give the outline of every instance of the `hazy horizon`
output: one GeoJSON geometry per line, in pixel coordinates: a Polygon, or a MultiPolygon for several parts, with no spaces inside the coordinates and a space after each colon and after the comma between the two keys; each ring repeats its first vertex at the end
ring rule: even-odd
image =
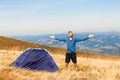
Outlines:
{"type": "MultiPolygon", "coordinates": [[[[54,33],[49,33],[37,34],[27,34],[23,35],[25,34],[13,35],[0,35],[3,36],[14,37],[17,36],[15,37],[19,36],[17,37],[22,36],[43,36],[54,35],[67,34],[69,32],[62,32],[56,33],[52,32],[54,33]]],[[[74,32],[74,34],[82,34],[80,33],[85,34],[89,34],[87,33],[91,34],[89,33],[93,34],[97,34],[110,33],[120,33],[120,31],[99,31],[97,32],[74,32]]]]}
{"type": "Polygon", "coordinates": [[[66,33],[70,30],[74,32],[97,32],[120,31],[120,4],[119,6],[120,1],[118,0],[91,0],[93,1],[87,0],[49,0],[24,0],[1,0],[0,3],[0,35],[10,36],[13,35],[34,35],[47,34],[62,33],[66,33]]]}

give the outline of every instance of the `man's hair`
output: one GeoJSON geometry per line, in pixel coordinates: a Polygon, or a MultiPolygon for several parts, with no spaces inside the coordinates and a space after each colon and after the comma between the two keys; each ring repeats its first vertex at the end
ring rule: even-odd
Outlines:
{"type": "Polygon", "coordinates": [[[74,33],[72,31],[68,31],[68,33],[74,33]]]}

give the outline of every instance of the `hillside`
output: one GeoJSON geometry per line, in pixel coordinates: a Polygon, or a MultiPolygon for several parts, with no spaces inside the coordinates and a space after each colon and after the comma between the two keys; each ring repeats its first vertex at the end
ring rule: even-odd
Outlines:
{"type": "Polygon", "coordinates": [[[18,40],[11,38],[0,36],[0,49],[13,49],[11,48],[15,49],[19,49],[22,50],[29,47],[39,47],[40,45],[30,42],[19,40],[18,40]]]}
{"type": "MultiPolygon", "coordinates": [[[[53,53],[58,54],[63,54],[64,55],[66,50],[67,49],[50,46],[47,46],[38,44],[31,42],[20,40],[12,38],[1,36],[0,37],[0,49],[11,50],[21,50],[22,51],[30,47],[37,48],[44,48],[53,53]]],[[[115,59],[119,58],[119,56],[114,56],[105,54],[103,55],[104,54],[99,54],[92,52],[77,51],[77,56],[84,57],[101,58],[99,59],[103,58],[101,59],[110,59],[114,58],[115,59]]]]}
{"type": "MultiPolygon", "coordinates": [[[[0,80],[119,80],[120,78],[120,59],[116,60],[107,60],[91,58],[86,58],[78,57],[78,64],[80,71],[78,72],[75,71],[73,67],[74,67],[72,63],[71,62],[68,70],[66,70],[64,68],[64,55],[58,54],[51,54],[59,67],[59,71],[54,73],[47,72],[41,71],[34,71],[23,69],[12,67],[10,66],[11,64],[22,51],[12,50],[0,50],[0,80]]],[[[62,53],[61,51],[60,53],[62,53]]]]}
{"type": "Polygon", "coordinates": [[[0,80],[119,80],[120,78],[120,57],[118,56],[106,55],[94,53],[85,52],[77,51],[78,59],[78,64],[80,71],[78,72],[73,69],[74,66],[71,62],[68,70],[65,70],[64,67],[64,61],[65,49],[61,48],[54,47],[41,45],[25,41],[18,40],[6,37],[0,36],[0,80]],[[59,71],[54,73],[47,72],[43,71],[34,71],[23,69],[12,67],[10,66],[11,64],[24,49],[28,48],[29,47],[38,47],[47,49],[56,62],[59,68],[59,71]]]}

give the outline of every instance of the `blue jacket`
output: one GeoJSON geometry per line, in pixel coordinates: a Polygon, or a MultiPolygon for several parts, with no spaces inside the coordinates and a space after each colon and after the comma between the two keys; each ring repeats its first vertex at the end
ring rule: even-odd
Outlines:
{"type": "Polygon", "coordinates": [[[84,41],[90,38],[87,38],[89,37],[82,39],[74,37],[73,37],[71,41],[69,38],[70,37],[63,37],[65,38],[59,37],[57,37],[56,35],[55,40],[63,41],[67,43],[67,53],[72,54],[70,53],[75,53],[76,51],[76,46],[75,48],[76,42],[84,41]]]}

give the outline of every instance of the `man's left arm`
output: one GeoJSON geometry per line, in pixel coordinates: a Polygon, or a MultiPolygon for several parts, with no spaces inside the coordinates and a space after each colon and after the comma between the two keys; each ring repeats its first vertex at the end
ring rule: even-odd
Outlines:
{"type": "Polygon", "coordinates": [[[87,38],[82,39],[76,38],[76,42],[84,41],[90,38],[94,37],[94,34],[89,34],[87,38]]]}

